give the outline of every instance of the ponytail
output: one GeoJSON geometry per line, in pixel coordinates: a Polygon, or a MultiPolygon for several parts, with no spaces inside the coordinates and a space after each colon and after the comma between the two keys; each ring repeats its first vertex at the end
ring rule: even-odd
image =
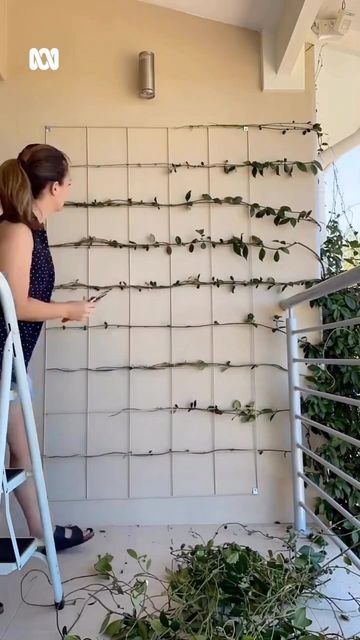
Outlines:
{"type": "Polygon", "coordinates": [[[39,224],[33,213],[32,208],[33,199],[32,194],[31,184],[29,179],[18,159],[11,159],[4,162],[0,167],[0,202],[3,219],[16,223],[21,222],[33,229],[39,228],[39,224]]]}
{"type": "Polygon", "coordinates": [[[69,158],[61,151],[51,145],[34,143],[27,145],[20,153],[17,159],[11,159],[4,162],[0,167],[0,207],[2,211],[2,218],[15,223],[22,222],[32,229],[38,229],[42,227],[33,212],[33,201],[39,197],[48,185],[55,182],[62,184],[69,169],[69,158]]]}

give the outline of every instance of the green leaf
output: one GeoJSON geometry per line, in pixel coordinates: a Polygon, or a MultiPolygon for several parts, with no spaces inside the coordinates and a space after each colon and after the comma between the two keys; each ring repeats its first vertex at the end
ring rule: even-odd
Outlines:
{"type": "Polygon", "coordinates": [[[249,250],[247,245],[245,245],[243,246],[243,250],[242,254],[245,259],[247,259],[248,258],[249,250]]]}
{"type": "Polygon", "coordinates": [[[345,301],[348,307],[352,310],[356,310],[357,308],[357,304],[355,299],[349,295],[345,295],[344,298],[345,301]]]}
{"type": "Polygon", "coordinates": [[[266,255],[266,250],[262,247],[259,252],[259,257],[260,261],[263,261],[266,255]]]}
{"type": "Polygon", "coordinates": [[[256,245],[257,245],[261,246],[263,243],[263,241],[258,237],[254,235],[252,235],[250,241],[256,245]]]}
{"type": "Polygon", "coordinates": [[[168,245],[166,249],[168,255],[171,255],[172,253],[172,247],[168,245]]]}
{"type": "Polygon", "coordinates": [[[224,558],[227,563],[230,564],[236,564],[239,559],[239,551],[235,550],[230,550],[230,551],[225,554],[224,553],[224,558]]]}
{"type": "Polygon", "coordinates": [[[180,245],[182,242],[181,238],[179,237],[181,236],[176,236],[175,239],[176,244],[180,245]]]}
{"type": "Polygon", "coordinates": [[[280,258],[280,254],[278,250],[274,253],[274,260],[275,262],[279,262],[280,258]]]}
{"type": "Polygon", "coordinates": [[[160,622],[164,628],[169,628],[169,621],[167,617],[164,612],[161,612],[159,618],[160,618],[160,622]]]}
{"type": "Polygon", "coordinates": [[[104,635],[109,637],[112,638],[116,637],[119,634],[123,627],[123,623],[122,620],[116,620],[109,624],[108,626],[103,633],[104,633],[104,635]]]}
{"type": "Polygon", "coordinates": [[[113,556],[109,554],[105,554],[103,557],[99,556],[99,558],[94,567],[98,574],[107,577],[110,572],[112,572],[112,567],[111,563],[114,557],[113,556]]]}
{"type": "Polygon", "coordinates": [[[155,235],[151,233],[149,236],[149,242],[154,243],[156,240],[155,236],[153,236],[155,235]]]}
{"type": "Polygon", "coordinates": [[[152,619],[150,623],[151,627],[156,634],[159,635],[163,634],[166,630],[166,629],[161,623],[159,619],[152,619]]]}
{"type": "Polygon", "coordinates": [[[76,635],[77,636],[73,635],[67,635],[63,637],[63,640],[81,640],[80,636],[76,635]]]}
{"type": "Polygon", "coordinates": [[[185,198],[186,202],[188,202],[190,200],[192,192],[193,191],[189,190],[186,195],[185,198]]]}
{"type": "Polygon", "coordinates": [[[306,607],[302,607],[297,610],[296,610],[292,620],[293,625],[299,629],[303,629],[312,624],[312,621],[307,618],[306,615],[306,607]]]}
{"type": "Polygon", "coordinates": [[[352,562],[350,558],[346,555],[343,556],[343,561],[345,565],[351,566],[352,564],[352,562]]]}
{"type": "Polygon", "coordinates": [[[297,161],[299,162],[296,162],[296,165],[299,170],[303,172],[307,172],[307,168],[305,164],[301,162],[297,161]]]}
{"type": "Polygon", "coordinates": [[[108,613],[105,618],[101,626],[100,631],[101,634],[104,633],[105,630],[108,626],[110,622],[111,616],[113,614],[109,613],[108,613]]]}
{"type": "Polygon", "coordinates": [[[136,551],[130,548],[126,550],[128,551],[127,552],[130,557],[137,560],[138,559],[138,555],[136,551]]]}

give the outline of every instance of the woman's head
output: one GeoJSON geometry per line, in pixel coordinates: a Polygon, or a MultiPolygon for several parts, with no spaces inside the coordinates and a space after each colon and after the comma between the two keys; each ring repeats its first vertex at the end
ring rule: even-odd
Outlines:
{"type": "Polygon", "coordinates": [[[36,228],[51,214],[61,210],[66,199],[70,185],[69,166],[69,160],[64,153],[52,146],[44,144],[29,144],[21,151],[16,159],[7,160],[0,167],[0,203],[3,217],[12,222],[23,222],[31,228],[36,228]]]}

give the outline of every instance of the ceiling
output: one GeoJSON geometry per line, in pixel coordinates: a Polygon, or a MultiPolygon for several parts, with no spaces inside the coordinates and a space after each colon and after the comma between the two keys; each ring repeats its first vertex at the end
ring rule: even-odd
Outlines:
{"type": "Polygon", "coordinates": [[[280,16],[283,6],[284,0],[141,0],[144,2],[191,14],[196,16],[250,29],[259,31],[265,28],[270,28],[274,27],[280,16]]]}
{"type": "MultiPolygon", "coordinates": [[[[200,17],[250,29],[260,31],[264,29],[272,29],[278,23],[284,4],[285,0],[140,0],[144,2],[191,14],[200,17]]],[[[342,4],[342,0],[325,0],[318,15],[321,18],[330,18],[336,15],[342,4]]],[[[346,0],[346,8],[354,12],[356,16],[352,24],[352,29],[360,30],[360,0],[346,0]]]]}

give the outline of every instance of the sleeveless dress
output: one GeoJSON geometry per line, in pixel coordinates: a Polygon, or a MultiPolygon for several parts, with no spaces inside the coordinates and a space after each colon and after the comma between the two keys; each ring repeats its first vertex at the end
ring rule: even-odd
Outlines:
{"type": "MultiPolygon", "coordinates": [[[[33,240],[34,245],[33,248],[30,275],[29,291],[28,295],[32,298],[44,302],[50,302],[55,282],[55,275],[52,257],[49,249],[47,233],[44,227],[38,230],[32,230],[33,240]]],[[[27,368],[34,349],[39,338],[43,322],[18,321],[19,331],[24,355],[25,365],[27,368]]],[[[0,370],[1,366],[5,342],[7,337],[7,329],[1,309],[0,322],[0,370]]]]}

